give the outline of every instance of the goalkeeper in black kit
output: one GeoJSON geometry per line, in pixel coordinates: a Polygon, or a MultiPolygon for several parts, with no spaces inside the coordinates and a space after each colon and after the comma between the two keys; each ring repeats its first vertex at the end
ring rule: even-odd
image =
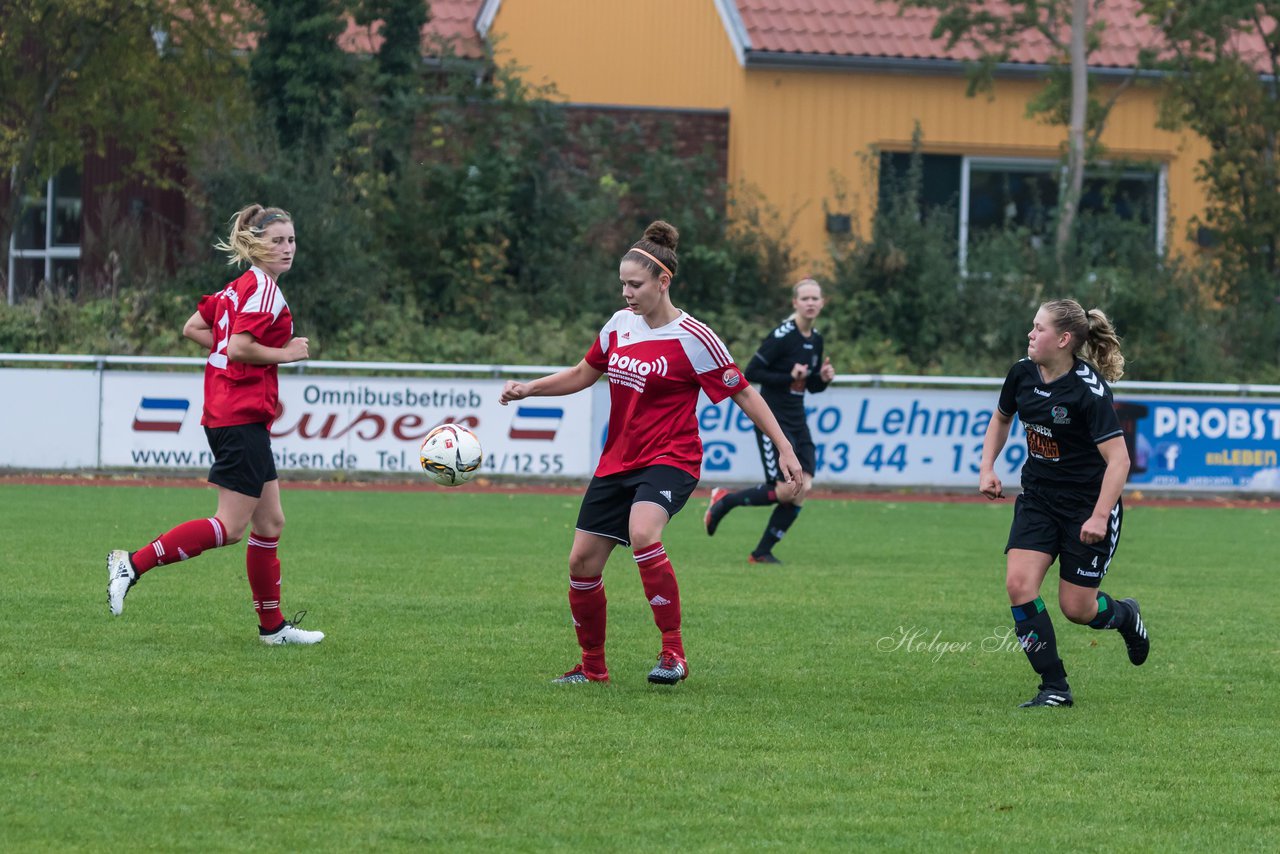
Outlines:
{"type": "Polygon", "coordinates": [[[781,564],[772,551],[798,518],[816,470],[815,446],[805,417],[804,398],[806,392],[818,393],[824,391],[835,376],[834,368],[824,354],[823,339],[814,324],[824,305],[821,285],[807,277],[793,286],[793,314],[766,337],[745,369],[746,378],[760,387],[760,392],[795,450],[804,474],[804,485],[787,483],[780,471],[777,447],[757,428],[755,432],[765,476],[764,483],[735,492],[722,488],[713,489],[704,522],[708,535],[714,535],[722,519],[735,507],[775,505],[759,542],[747,559],[754,564],[781,564]]]}

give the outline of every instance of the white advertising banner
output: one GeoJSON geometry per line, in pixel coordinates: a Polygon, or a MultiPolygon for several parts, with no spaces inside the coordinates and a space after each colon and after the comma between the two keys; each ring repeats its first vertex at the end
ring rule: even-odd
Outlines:
{"type": "Polygon", "coordinates": [[[0,401],[4,402],[0,416],[0,467],[66,469],[96,466],[98,457],[97,439],[99,422],[98,391],[99,374],[94,371],[27,369],[7,369],[0,372],[0,401]]]}
{"type": "MultiPolygon", "coordinates": [[[[282,412],[271,429],[277,467],[283,471],[417,472],[420,440],[436,425],[450,420],[473,428],[485,450],[484,474],[497,476],[588,478],[595,470],[608,421],[609,393],[607,382],[570,397],[528,399],[503,408],[497,401],[504,380],[284,374],[280,379],[282,412]]],[[[202,427],[203,376],[197,372],[11,368],[0,370],[0,467],[57,470],[103,468],[207,470],[212,462],[202,427]]],[[[938,487],[976,489],[983,438],[998,396],[996,391],[830,387],[824,394],[806,396],[807,418],[815,444],[818,485],[938,487]]],[[[1273,492],[1280,488],[1280,401],[1274,398],[1150,397],[1117,392],[1116,408],[1132,460],[1129,485],[1165,489],[1273,492]]],[[[763,476],[752,423],[730,398],[714,405],[703,395],[696,414],[704,447],[703,484],[759,482],[763,476]]],[[[1016,419],[996,468],[1005,484],[1018,485],[1027,446],[1016,419]]]]}
{"type": "MultiPolygon", "coordinates": [[[[820,394],[805,397],[807,419],[816,449],[817,484],[961,486],[976,488],[983,438],[998,396],[995,391],[913,390],[832,387],[820,394]]],[[[752,421],[729,399],[713,406],[705,396],[700,401],[698,420],[704,447],[703,482],[758,482],[764,477],[752,421]]],[[[1002,480],[1016,485],[1025,455],[1025,445],[1017,423],[996,468],[1002,480]]]]}
{"type": "MultiPolygon", "coordinates": [[[[503,380],[284,376],[280,377],[281,413],[272,426],[272,444],[278,470],[394,472],[417,471],[420,442],[433,427],[446,421],[462,423],[478,433],[485,451],[484,475],[587,476],[594,468],[589,439],[590,395],[520,401],[505,407],[497,403],[503,380]]],[[[203,382],[201,374],[114,372],[104,374],[102,421],[102,466],[141,468],[208,468],[212,461],[200,420],[203,401],[203,382]]]]}

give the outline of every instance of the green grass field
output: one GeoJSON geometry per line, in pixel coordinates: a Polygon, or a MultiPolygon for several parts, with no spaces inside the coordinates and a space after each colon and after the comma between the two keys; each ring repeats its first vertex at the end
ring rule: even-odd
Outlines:
{"type": "Polygon", "coordinates": [[[1017,710],[1037,683],[1021,651],[999,637],[1009,629],[1001,553],[1012,505],[812,501],[780,550],[786,566],[765,568],[745,564],[767,512],[746,507],[729,516],[713,540],[701,531],[702,495],[670,526],[664,539],[681,583],[690,679],[673,689],[646,683],[659,643],[629,552],[617,549],[607,571],[612,685],[554,686],[547,681],[578,660],[566,598],[566,561],[578,497],[445,492],[286,491],[283,604],[329,636],[318,648],[268,648],[258,643],[241,544],[153,572],[131,591],[123,617],[106,612],[104,555],[110,546],[135,548],[174,523],[213,512],[213,492],[196,489],[0,485],[0,605],[0,851],[709,850],[1280,850],[1276,725],[1280,715],[1280,642],[1275,635],[1280,518],[1275,511],[1130,508],[1120,552],[1103,589],[1141,600],[1154,645],[1147,665],[1132,668],[1117,634],[1071,625],[1056,612],[1055,583],[1044,586],[1078,705],[1071,709],[1017,710]]]}

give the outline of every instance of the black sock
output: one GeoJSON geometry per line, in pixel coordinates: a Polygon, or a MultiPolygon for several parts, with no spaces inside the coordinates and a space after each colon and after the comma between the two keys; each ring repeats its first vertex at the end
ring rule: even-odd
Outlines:
{"type": "Polygon", "coordinates": [[[1031,602],[1011,607],[1017,635],[1032,668],[1041,678],[1040,689],[1068,690],[1066,672],[1056,647],[1056,638],[1050,617],[1041,598],[1037,598],[1031,602]]]}
{"type": "Polygon", "coordinates": [[[762,506],[777,503],[775,487],[767,482],[731,493],[722,499],[723,504],[726,511],[739,506],[762,506]]]}
{"type": "Polygon", "coordinates": [[[780,503],[773,510],[763,535],[753,554],[757,556],[771,553],[773,548],[782,538],[798,516],[802,508],[793,504],[780,503]]]}
{"type": "Polygon", "coordinates": [[[1087,624],[1092,629],[1119,629],[1129,621],[1129,608],[1124,602],[1114,599],[1102,591],[1097,592],[1098,612],[1095,618],[1087,624]]]}

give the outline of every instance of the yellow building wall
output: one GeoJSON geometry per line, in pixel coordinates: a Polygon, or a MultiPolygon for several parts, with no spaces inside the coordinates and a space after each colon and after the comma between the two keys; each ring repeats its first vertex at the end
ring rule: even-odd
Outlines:
{"type": "Polygon", "coordinates": [[[512,62],[526,69],[521,77],[532,84],[553,83],[568,100],[577,103],[717,109],[729,109],[740,86],[742,72],[712,0],[647,0],[643,3],[614,0],[502,0],[492,31],[497,37],[496,49],[501,65],[512,62]]]}
{"type": "MultiPolygon", "coordinates": [[[[801,71],[751,71],[740,103],[731,107],[730,132],[735,149],[735,176],[753,181],[785,216],[795,215],[795,232],[800,248],[818,260],[826,243],[824,201],[834,210],[852,213],[865,232],[874,214],[877,197],[875,163],[865,155],[873,149],[908,151],[916,123],[920,124],[924,150],[931,153],[1057,159],[1065,142],[1066,129],[1026,117],[1026,103],[1041,87],[1033,81],[997,80],[995,99],[966,97],[964,79],[908,75],[801,71]],[[836,200],[833,175],[843,180],[849,199],[836,200]]],[[[1186,223],[1206,202],[1194,178],[1195,163],[1206,151],[1203,140],[1157,129],[1157,89],[1131,87],[1122,93],[1100,138],[1109,158],[1148,161],[1168,165],[1168,242],[1174,249],[1186,249],[1186,223]]]]}
{"type": "MultiPolygon", "coordinates": [[[[1026,103],[1042,86],[1034,80],[997,79],[994,96],[966,97],[963,77],[841,71],[744,69],[738,62],[712,0],[650,0],[644,4],[617,0],[503,0],[494,23],[500,60],[524,67],[523,77],[531,83],[553,83],[566,101],[581,103],[730,110],[729,179],[757,186],[785,220],[793,220],[792,234],[808,268],[821,263],[827,242],[824,207],[852,214],[865,235],[877,203],[874,161],[867,158],[870,149],[907,150],[918,121],[926,152],[969,155],[1052,158],[1059,156],[1067,131],[1026,116],[1026,103]],[[843,182],[848,198],[836,199],[836,182],[843,182]]],[[[1186,234],[1188,220],[1204,208],[1205,197],[1194,179],[1195,165],[1208,149],[1200,138],[1156,128],[1158,88],[1143,84],[1124,90],[1111,114],[1101,140],[1111,157],[1168,163],[1168,244],[1176,250],[1191,250],[1186,234]]]]}

